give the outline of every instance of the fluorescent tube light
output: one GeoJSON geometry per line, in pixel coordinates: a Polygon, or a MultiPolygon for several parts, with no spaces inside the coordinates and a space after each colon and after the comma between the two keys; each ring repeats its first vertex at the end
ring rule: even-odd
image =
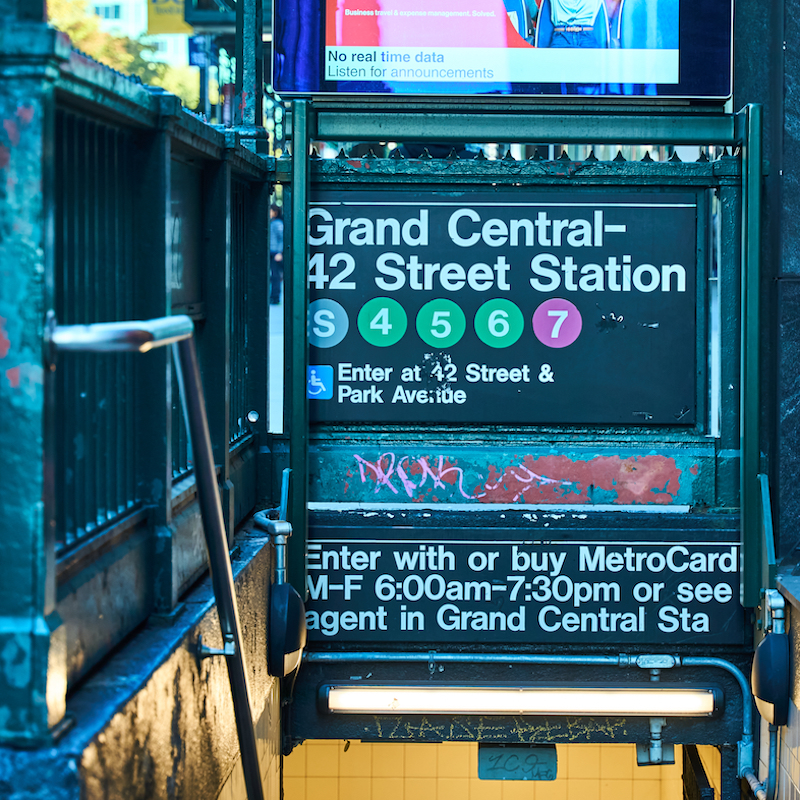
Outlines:
{"type": "Polygon", "coordinates": [[[478,686],[351,685],[326,685],[321,688],[322,710],[337,714],[492,714],[607,716],[711,716],[720,709],[721,690],[708,687],[652,686],[577,687],[573,686],[520,686],[516,687],[478,686]]]}

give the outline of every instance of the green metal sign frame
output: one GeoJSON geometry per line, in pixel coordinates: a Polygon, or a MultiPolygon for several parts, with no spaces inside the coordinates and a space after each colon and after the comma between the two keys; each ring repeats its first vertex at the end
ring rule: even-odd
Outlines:
{"type": "MultiPolygon", "coordinates": [[[[306,233],[310,177],[316,168],[309,154],[310,141],[514,142],[612,144],[678,144],[715,145],[737,148],[742,170],[728,182],[738,190],[722,201],[729,240],[739,231],[740,241],[727,252],[728,261],[734,263],[740,254],[740,284],[724,298],[723,319],[741,319],[738,376],[723,372],[723,383],[740,383],[739,410],[728,402],[723,410],[730,427],[738,416],[738,438],[721,443],[739,464],[739,503],[741,511],[742,575],[742,603],[749,608],[758,605],[761,586],[761,529],[759,400],[760,365],[758,360],[762,143],[762,108],[750,104],[736,114],[597,114],[511,110],[486,107],[465,109],[464,114],[449,110],[345,109],[336,105],[299,100],[292,101],[292,131],[293,159],[277,162],[277,180],[287,185],[291,215],[292,278],[287,287],[290,363],[288,368],[287,419],[290,441],[290,463],[294,477],[289,519],[295,529],[290,560],[290,581],[302,591],[306,585],[304,559],[309,497],[309,412],[305,394],[307,357],[306,320],[308,302],[306,233]]],[[[433,161],[409,162],[406,173],[418,171],[420,184],[430,177],[433,161]]],[[[365,159],[351,177],[353,181],[376,175],[378,162],[365,159]]],[[[565,172],[578,170],[578,162],[559,164],[565,172]]],[[[461,172],[469,172],[469,162],[461,162],[461,172]]],[[[398,180],[388,172],[384,179],[389,182],[398,180]]],[[[670,183],[680,187],[680,179],[670,183]]]]}

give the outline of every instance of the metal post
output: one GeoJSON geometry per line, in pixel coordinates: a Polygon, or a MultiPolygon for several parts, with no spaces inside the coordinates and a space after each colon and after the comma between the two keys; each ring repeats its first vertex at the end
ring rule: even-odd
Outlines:
{"type": "Polygon", "coordinates": [[[17,131],[13,146],[4,147],[0,167],[2,186],[16,187],[0,201],[0,264],[0,350],[3,356],[0,386],[0,445],[7,477],[0,489],[0,537],[3,541],[3,569],[0,581],[0,731],[0,743],[35,747],[52,742],[52,730],[61,724],[66,710],[67,672],[67,634],[56,609],[55,520],[50,514],[55,490],[52,440],[54,405],[53,383],[42,369],[40,345],[45,309],[55,301],[54,225],[55,175],[55,102],[53,86],[58,70],[57,61],[68,54],[43,25],[18,23],[14,20],[42,20],[43,3],[21,1],[0,3],[5,37],[0,45],[0,67],[3,71],[0,114],[17,131]],[[24,122],[17,112],[24,107],[28,113],[24,122]]]}
{"type": "Polygon", "coordinates": [[[308,403],[306,393],[306,377],[308,358],[307,332],[307,208],[309,177],[308,160],[308,121],[309,103],[305,100],[295,100],[292,105],[292,178],[290,211],[291,233],[291,271],[285,278],[287,319],[287,393],[286,404],[290,446],[289,463],[293,476],[288,518],[293,530],[289,563],[289,581],[303,598],[306,590],[305,551],[308,517],[308,403]]]}
{"type": "Polygon", "coordinates": [[[739,113],[743,115],[746,133],[743,150],[743,185],[741,299],[742,303],[741,324],[740,434],[741,444],[740,474],[742,567],[741,586],[741,602],[746,608],[759,605],[761,584],[760,497],[761,489],[757,475],[761,472],[760,457],[760,367],[759,356],[760,334],[760,253],[762,138],[762,110],[760,105],[750,104],[739,113]]]}
{"type": "Polygon", "coordinates": [[[260,0],[240,0],[236,5],[236,79],[234,110],[234,123],[240,130],[243,145],[255,151],[258,137],[265,143],[265,132],[262,128],[263,110],[263,72],[262,49],[263,8],[260,0]]]}
{"type": "Polygon", "coordinates": [[[201,358],[203,371],[208,389],[205,395],[212,446],[215,462],[221,471],[220,480],[223,501],[223,516],[230,543],[233,539],[234,517],[234,486],[230,478],[230,457],[231,337],[231,253],[232,249],[231,210],[232,178],[230,160],[224,159],[218,163],[206,168],[204,176],[204,220],[208,241],[201,257],[201,279],[203,284],[207,316],[204,325],[204,344],[201,358]]]}

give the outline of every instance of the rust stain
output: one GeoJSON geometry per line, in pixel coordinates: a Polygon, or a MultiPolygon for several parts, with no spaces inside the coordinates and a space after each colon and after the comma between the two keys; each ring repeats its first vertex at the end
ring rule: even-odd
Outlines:
{"type": "Polygon", "coordinates": [[[0,359],[5,358],[9,351],[11,344],[5,329],[6,318],[0,317],[0,359]]]}
{"type": "Polygon", "coordinates": [[[19,388],[20,384],[20,367],[18,366],[8,369],[5,373],[11,387],[14,388],[19,388]]]}
{"type": "Polygon", "coordinates": [[[698,464],[694,464],[689,470],[691,474],[696,476],[698,474],[699,470],[699,466],[698,464]]]}
{"type": "Polygon", "coordinates": [[[19,129],[15,121],[10,119],[3,120],[3,126],[8,136],[10,142],[12,146],[16,146],[19,144],[20,136],[19,129]]]}
{"type": "MultiPolygon", "coordinates": [[[[387,452],[370,461],[356,454],[361,484],[373,484],[375,494],[385,490],[412,503],[439,502],[446,486],[454,487],[464,499],[483,503],[556,504],[562,503],[579,504],[607,503],[624,504],[671,504],[680,494],[682,472],[673,457],[652,454],[639,456],[598,456],[582,459],[561,455],[511,457],[512,463],[488,465],[487,469],[473,464],[461,467],[458,459],[439,456],[408,456],[387,452]],[[474,477],[476,470],[479,476],[477,485],[474,477]]],[[[345,493],[351,489],[350,481],[344,481],[345,493]]]]}
{"type": "Polygon", "coordinates": [[[9,165],[10,161],[10,153],[8,149],[4,146],[0,144],[0,169],[5,169],[9,165]]]}
{"type": "Polygon", "coordinates": [[[565,456],[546,456],[535,458],[529,455],[523,459],[523,464],[506,466],[502,473],[492,466],[487,482],[475,489],[474,496],[484,503],[510,502],[535,503],[569,502],[578,504],[595,502],[591,493],[595,489],[614,494],[611,502],[619,504],[670,504],[679,493],[681,472],[673,458],[657,455],[623,458],[616,456],[601,456],[585,461],[575,461],[565,456]]]}

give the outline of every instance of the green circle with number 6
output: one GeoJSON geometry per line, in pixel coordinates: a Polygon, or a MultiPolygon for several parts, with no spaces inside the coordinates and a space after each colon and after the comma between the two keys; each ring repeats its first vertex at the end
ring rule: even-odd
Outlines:
{"type": "Polygon", "coordinates": [[[518,341],[524,329],[524,318],[520,309],[512,302],[506,299],[498,298],[486,302],[478,309],[474,321],[475,332],[483,343],[495,348],[503,348],[511,346],[518,341]]]}
{"type": "Polygon", "coordinates": [[[421,339],[428,345],[439,348],[447,348],[457,343],[462,337],[466,329],[466,318],[464,312],[455,302],[443,298],[439,298],[426,303],[417,314],[416,323],[416,329],[421,339]]]}
{"type": "Polygon", "coordinates": [[[396,344],[405,334],[407,327],[407,318],[405,310],[397,301],[390,298],[379,297],[368,301],[360,310],[357,321],[359,331],[366,342],[375,346],[384,347],[396,344]]]}

